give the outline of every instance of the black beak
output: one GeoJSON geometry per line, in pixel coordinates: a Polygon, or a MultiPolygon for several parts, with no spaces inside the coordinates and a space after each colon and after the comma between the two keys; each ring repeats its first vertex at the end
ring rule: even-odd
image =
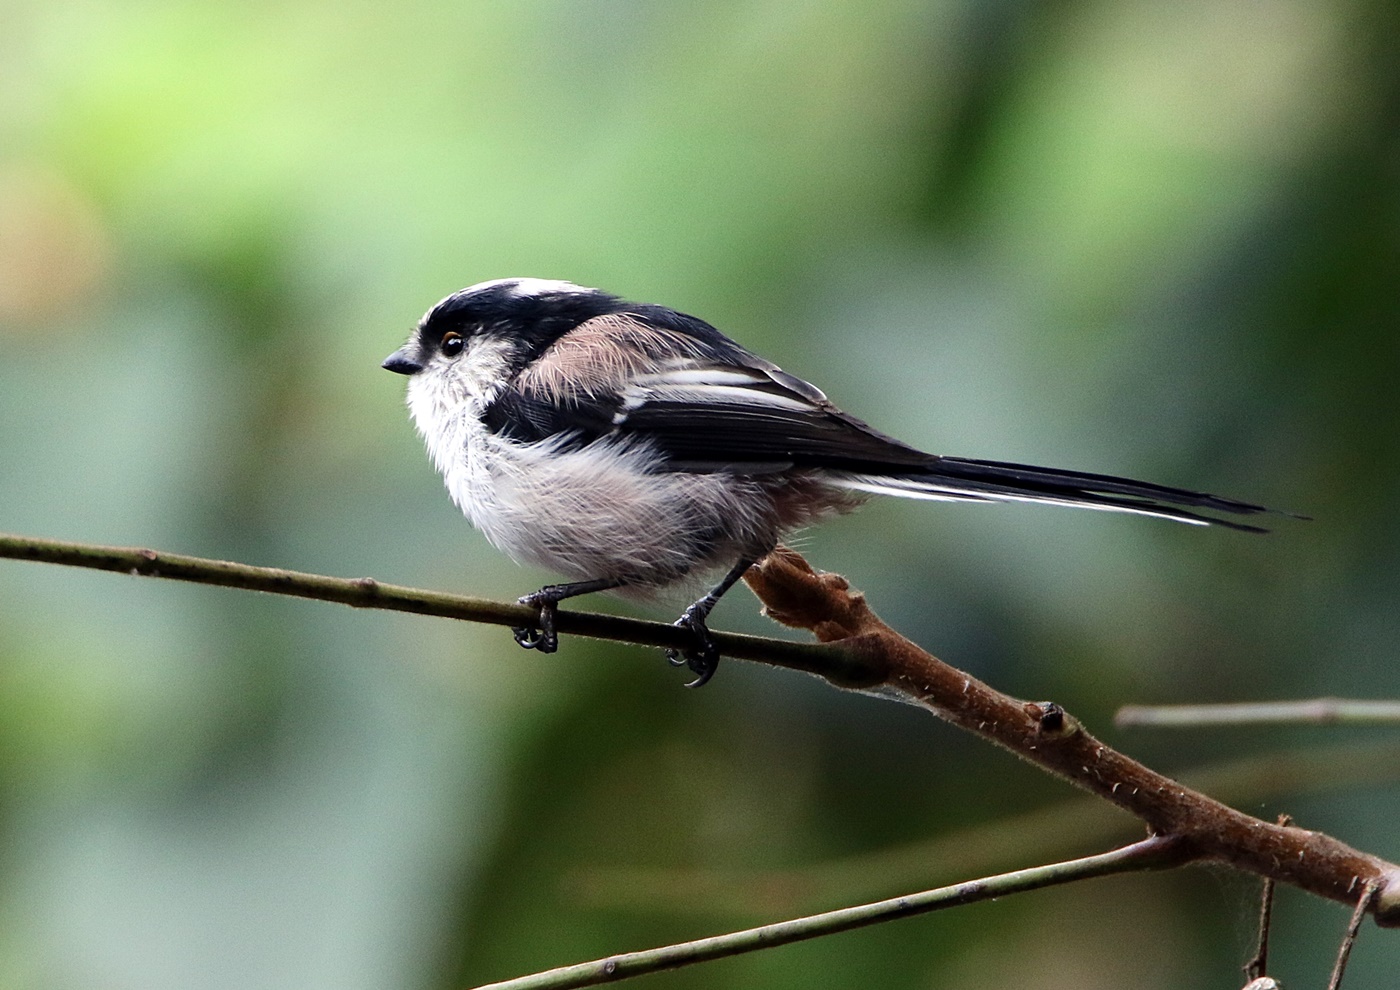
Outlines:
{"type": "Polygon", "coordinates": [[[390,355],[383,361],[381,366],[385,369],[401,375],[410,376],[423,370],[424,366],[411,351],[410,346],[406,345],[390,355]]]}

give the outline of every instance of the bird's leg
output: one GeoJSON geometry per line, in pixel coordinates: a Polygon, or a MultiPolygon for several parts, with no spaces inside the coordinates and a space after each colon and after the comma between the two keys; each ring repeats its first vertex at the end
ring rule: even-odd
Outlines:
{"type": "Polygon", "coordinates": [[[612,579],[597,579],[576,583],[548,585],[533,593],[520,597],[517,603],[540,609],[538,627],[519,627],[512,630],[517,643],[527,649],[536,649],[543,653],[552,653],[557,650],[558,640],[555,624],[558,602],[572,597],[618,587],[622,582],[612,579]]]}
{"type": "Polygon", "coordinates": [[[709,592],[686,608],[674,625],[687,629],[696,637],[696,646],[683,650],[672,648],[666,651],[668,661],[674,666],[686,666],[697,675],[685,687],[696,688],[702,686],[714,675],[721,657],[706,624],[706,618],[721,598],[763,554],[742,558],[709,592]]]}

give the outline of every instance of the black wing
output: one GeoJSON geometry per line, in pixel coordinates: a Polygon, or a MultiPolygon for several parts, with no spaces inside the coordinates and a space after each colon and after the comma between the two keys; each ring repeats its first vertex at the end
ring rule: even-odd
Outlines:
{"type": "Polygon", "coordinates": [[[774,367],[696,366],[636,377],[628,386],[613,421],[619,434],[646,438],[667,457],[673,469],[693,471],[744,471],[748,465],[764,465],[770,470],[805,468],[881,473],[928,469],[938,459],[885,435],[834,407],[817,388],[774,367]]]}
{"type": "Polygon", "coordinates": [[[563,336],[501,392],[485,411],[486,425],[496,433],[524,442],[552,439],[564,449],[577,448],[607,436],[647,441],[671,470],[753,472],[805,467],[863,471],[882,471],[927,467],[938,459],[884,435],[835,408],[820,390],[749,352],[702,321],[657,307],[591,319],[563,336]]]}

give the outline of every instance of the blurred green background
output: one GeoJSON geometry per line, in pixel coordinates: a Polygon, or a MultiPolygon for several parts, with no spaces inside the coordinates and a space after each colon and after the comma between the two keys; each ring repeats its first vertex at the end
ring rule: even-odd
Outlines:
{"type": "MultiPolygon", "coordinates": [[[[377,367],[432,302],[465,284],[509,274],[564,278],[702,315],[879,426],[934,451],[1129,475],[1259,501],[1315,516],[1264,538],[1062,509],[881,502],[802,539],[816,566],[846,573],[896,628],[1008,692],[1060,701],[1116,746],[1174,773],[1230,757],[1342,746],[1320,779],[1287,775],[1239,804],[1267,818],[1283,811],[1381,856],[1400,858],[1400,763],[1382,730],[1115,732],[1109,719],[1120,703],[1400,695],[1400,402],[1400,9],[1384,0],[702,2],[395,3],[8,0],[0,20],[0,530],[194,553],[513,599],[548,579],[502,559],[453,510],[406,418],[400,380],[377,367]]],[[[909,708],[833,691],[813,679],[731,661],[698,693],[652,651],[569,640],[553,658],[520,652],[501,629],[0,561],[0,984],[9,987],[455,987],[1073,855],[1139,834],[1124,816],[1087,828],[1069,789],[909,708]]],[[[647,979],[655,987],[1237,986],[1254,937],[1255,883],[1200,869],[1087,883],[647,979]]],[[[1289,987],[1322,986],[1348,912],[1285,889],[1274,935],[1275,970],[1289,987]]],[[[1394,986],[1398,937],[1368,927],[1354,956],[1347,990],[1394,986]]],[[[773,632],[741,589],[717,611],[717,626],[773,632]]]]}

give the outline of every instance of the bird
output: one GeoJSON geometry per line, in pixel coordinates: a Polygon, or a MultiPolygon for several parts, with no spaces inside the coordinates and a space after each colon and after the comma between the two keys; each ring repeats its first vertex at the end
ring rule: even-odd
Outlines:
{"type": "Polygon", "coordinates": [[[1249,532],[1267,531],[1246,519],[1275,511],[1235,499],[1107,475],[927,453],[878,430],[834,405],[822,390],[750,351],[699,317],[560,280],[520,277],[483,281],[450,294],[430,309],[381,367],[407,377],[406,398],[411,417],[454,503],[490,542],[517,562],[534,564],[568,578],[517,599],[539,612],[535,625],[512,630],[519,645],[550,654],[557,649],[556,613],[560,601],[602,590],[644,599],[721,574],[673,623],[689,631],[693,646],[666,651],[669,661],[695,674],[687,686],[700,687],[714,676],[721,656],[706,621],[720,598],[787,535],[829,517],[854,510],[874,495],[961,502],[1031,502],[1127,513],[1249,532]]]}

